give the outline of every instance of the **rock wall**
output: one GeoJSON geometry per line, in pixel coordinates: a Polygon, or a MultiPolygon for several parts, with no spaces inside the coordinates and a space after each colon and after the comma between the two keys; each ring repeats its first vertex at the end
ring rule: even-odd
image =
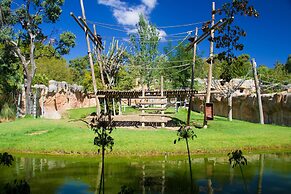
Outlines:
{"type": "MultiPolygon", "coordinates": [[[[88,94],[83,91],[83,87],[75,84],[71,85],[65,82],[59,82],[52,80],[49,81],[49,86],[47,87],[44,85],[33,85],[33,95],[32,100],[36,98],[35,108],[34,113],[38,116],[50,119],[60,119],[62,115],[66,110],[76,108],[90,107],[96,105],[95,99],[92,95],[88,94]]],[[[25,98],[24,100],[25,95],[21,95],[23,96],[22,103],[24,106],[25,102],[25,98]]],[[[25,106],[22,112],[25,112],[25,106]]]]}
{"type": "MultiPolygon", "coordinates": [[[[291,126],[291,93],[285,92],[280,93],[272,94],[262,94],[262,100],[264,116],[264,120],[266,124],[275,124],[280,125],[291,126]]],[[[248,95],[240,95],[233,97],[233,118],[236,119],[248,121],[256,123],[260,122],[259,121],[259,116],[257,100],[256,95],[252,94],[248,95]]],[[[228,107],[227,98],[216,95],[212,95],[212,101],[214,105],[214,114],[217,115],[227,117],[228,115],[228,107]]],[[[204,97],[194,97],[194,104],[192,107],[192,109],[198,112],[203,111],[203,107],[204,97]]]]}

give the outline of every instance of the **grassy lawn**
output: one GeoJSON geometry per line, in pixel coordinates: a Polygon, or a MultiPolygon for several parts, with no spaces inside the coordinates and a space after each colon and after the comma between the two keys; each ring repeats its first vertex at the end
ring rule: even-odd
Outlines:
{"type": "MultiPolygon", "coordinates": [[[[98,148],[93,145],[94,134],[83,122],[73,121],[70,119],[77,119],[95,110],[93,107],[88,109],[77,109],[68,111],[68,117],[60,120],[35,119],[29,118],[16,120],[12,122],[0,123],[0,152],[8,151],[13,152],[43,153],[58,154],[95,154],[98,148]]],[[[207,153],[228,152],[237,149],[241,149],[245,151],[254,151],[291,150],[291,128],[272,125],[263,125],[240,121],[235,120],[230,122],[225,118],[215,116],[215,120],[210,122],[207,129],[195,129],[197,137],[194,141],[190,141],[190,148],[193,153],[207,153]]],[[[171,154],[186,154],[186,149],[184,141],[173,145],[173,141],[176,137],[176,131],[168,129],[117,128],[113,132],[113,136],[116,142],[110,155],[133,155],[137,156],[141,155],[162,155],[166,153],[171,154]]],[[[203,115],[196,113],[192,113],[191,122],[202,123],[203,115]]],[[[181,109],[174,116],[185,121],[187,110],[181,109]]],[[[128,113],[135,113],[136,110],[128,109],[128,113]]]]}

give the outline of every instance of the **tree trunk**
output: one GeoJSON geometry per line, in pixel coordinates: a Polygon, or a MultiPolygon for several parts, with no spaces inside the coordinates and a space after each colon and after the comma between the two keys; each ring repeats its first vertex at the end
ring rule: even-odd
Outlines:
{"type": "Polygon", "coordinates": [[[228,120],[231,121],[232,121],[232,92],[228,97],[228,120]]]}
{"type": "Polygon", "coordinates": [[[25,115],[30,115],[31,113],[31,87],[32,80],[30,76],[27,76],[27,80],[26,78],[25,83],[26,81],[25,86],[25,115]]]}

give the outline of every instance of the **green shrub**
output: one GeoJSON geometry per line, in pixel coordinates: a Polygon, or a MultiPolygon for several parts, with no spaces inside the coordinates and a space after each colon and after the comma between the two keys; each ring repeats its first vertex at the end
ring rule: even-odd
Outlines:
{"type": "Polygon", "coordinates": [[[3,120],[14,120],[16,116],[15,111],[15,107],[14,109],[13,105],[9,105],[8,103],[5,103],[2,108],[0,114],[0,119],[3,120]]]}

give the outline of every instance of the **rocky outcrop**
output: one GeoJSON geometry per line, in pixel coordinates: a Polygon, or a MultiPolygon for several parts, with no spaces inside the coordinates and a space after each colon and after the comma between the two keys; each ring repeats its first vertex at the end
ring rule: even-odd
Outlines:
{"type": "MultiPolygon", "coordinates": [[[[33,85],[33,96],[32,100],[36,100],[35,106],[33,113],[39,116],[50,119],[60,119],[62,114],[69,109],[86,107],[90,107],[95,105],[95,98],[89,94],[85,93],[82,86],[79,86],[75,84],[71,85],[65,82],[59,82],[52,80],[49,81],[49,86],[47,87],[44,85],[33,85]]],[[[23,103],[24,105],[24,99],[22,99],[23,103]]]]}

